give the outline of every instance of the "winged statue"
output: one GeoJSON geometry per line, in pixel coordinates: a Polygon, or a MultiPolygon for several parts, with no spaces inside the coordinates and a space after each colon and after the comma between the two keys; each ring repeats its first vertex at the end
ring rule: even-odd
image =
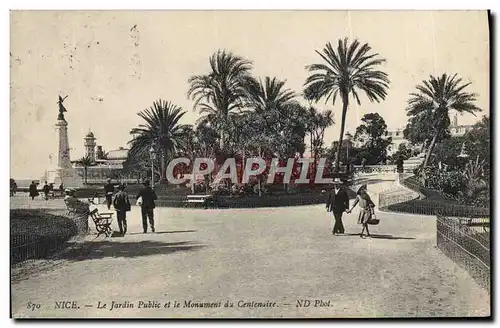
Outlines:
{"type": "Polygon", "coordinates": [[[63,99],[59,94],[58,99],[59,97],[58,103],[59,107],[59,111],[58,120],[65,120],[64,116],[64,112],[68,112],[67,111],[63,104],[64,100],[69,96],[65,96],[63,99]]]}

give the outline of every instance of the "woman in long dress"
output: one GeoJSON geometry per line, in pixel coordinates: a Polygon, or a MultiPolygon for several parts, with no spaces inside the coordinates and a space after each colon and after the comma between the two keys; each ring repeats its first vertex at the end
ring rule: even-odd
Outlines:
{"type": "Polygon", "coordinates": [[[37,189],[37,185],[34,180],[32,182],[29,187],[29,195],[32,199],[32,200],[39,195],[39,193],[37,189]]]}
{"type": "Polygon", "coordinates": [[[360,210],[357,223],[362,225],[363,227],[359,237],[363,238],[363,234],[366,228],[366,237],[370,237],[367,221],[371,218],[375,205],[371,199],[367,192],[367,185],[365,184],[358,188],[356,200],[354,202],[349,212],[351,212],[357,204],[359,204],[360,210]]]}

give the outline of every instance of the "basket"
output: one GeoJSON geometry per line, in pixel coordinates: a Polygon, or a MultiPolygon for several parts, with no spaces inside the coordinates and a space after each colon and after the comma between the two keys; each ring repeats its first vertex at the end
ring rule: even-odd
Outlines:
{"type": "Polygon", "coordinates": [[[367,224],[370,225],[378,225],[380,223],[380,219],[377,218],[374,212],[373,210],[370,216],[370,219],[367,220],[367,224]]]}

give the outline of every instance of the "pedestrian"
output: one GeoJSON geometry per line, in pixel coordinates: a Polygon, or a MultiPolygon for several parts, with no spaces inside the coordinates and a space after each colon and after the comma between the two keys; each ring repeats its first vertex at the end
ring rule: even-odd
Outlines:
{"type": "Polygon", "coordinates": [[[342,220],[343,213],[349,209],[349,198],[347,193],[342,187],[342,182],[340,178],[336,178],[333,182],[334,186],[329,195],[328,200],[326,204],[327,212],[332,212],[334,217],[335,222],[333,228],[332,233],[333,235],[342,234],[345,232],[342,220]]]}
{"type": "Polygon", "coordinates": [[[64,191],[64,186],[62,182],[59,186],[59,191],[64,191]]]}
{"type": "Polygon", "coordinates": [[[371,199],[367,192],[367,185],[363,184],[358,188],[357,192],[357,196],[352,206],[348,211],[349,214],[359,202],[360,210],[357,223],[363,226],[362,230],[359,237],[363,238],[363,234],[366,229],[366,237],[370,237],[368,226],[368,222],[372,217],[374,213],[374,209],[375,205],[371,199]]]}
{"type": "Polygon", "coordinates": [[[29,195],[32,199],[32,200],[39,195],[39,193],[37,189],[37,183],[36,185],[35,181],[32,181],[29,187],[29,195]]]}
{"type": "Polygon", "coordinates": [[[402,180],[401,179],[401,177],[404,172],[404,159],[402,155],[399,155],[397,159],[396,160],[396,164],[398,177],[398,181],[402,180]]]}
{"type": "Polygon", "coordinates": [[[111,182],[111,179],[109,178],[107,179],[107,183],[104,187],[104,191],[106,200],[107,207],[109,211],[110,210],[113,198],[114,191],[114,186],[111,182]]]}
{"type": "Polygon", "coordinates": [[[45,181],[45,183],[42,189],[44,194],[45,200],[47,201],[49,197],[50,187],[47,183],[47,181],[45,181]]]}
{"type": "Polygon", "coordinates": [[[147,233],[148,223],[147,225],[149,219],[149,224],[153,233],[155,232],[154,223],[154,216],[155,200],[157,200],[157,196],[154,190],[150,185],[149,180],[145,180],[143,184],[143,188],[139,192],[136,198],[138,203],[141,207],[141,213],[144,233],[147,233]]]}
{"type": "Polygon", "coordinates": [[[16,194],[17,188],[17,184],[14,179],[10,179],[10,195],[13,196],[16,194]]]}
{"type": "Polygon", "coordinates": [[[362,172],[365,173],[366,173],[366,166],[367,160],[366,158],[362,158],[361,164],[362,166],[362,172]]]}
{"type": "Polygon", "coordinates": [[[126,212],[131,210],[131,205],[128,194],[124,191],[125,187],[122,183],[118,187],[118,193],[114,197],[113,201],[113,205],[116,210],[117,214],[117,218],[120,234],[125,235],[127,231],[126,212]]]}

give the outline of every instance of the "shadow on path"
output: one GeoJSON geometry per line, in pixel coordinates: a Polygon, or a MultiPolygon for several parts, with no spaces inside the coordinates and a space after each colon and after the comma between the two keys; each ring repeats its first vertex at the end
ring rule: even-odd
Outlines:
{"type": "MultiPolygon", "coordinates": [[[[150,232],[148,233],[151,234],[162,234],[179,233],[184,233],[195,232],[198,230],[179,230],[177,231],[158,231],[154,233],[150,232]]],[[[139,232],[135,232],[133,233],[127,233],[127,235],[140,235],[145,233],[139,232]]]]}
{"type": "MultiPolygon", "coordinates": [[[[403,239],[412,240],[416,238],[411,237],[399,237],[391,235],[371,234],[371,238],[376,239],[383,239],[394,240],[403,239]]],[[[336,235],[334,237],[352,236],[356,236],[359,237],[360,235],[360,233],[344,233],[346,234],[336,235]]]]}
{"type": "Polygon", "coordinates": [[[63,254],[56,259],[63,259],[73,261],[81,261],[99,259],[110,257],[118,258],[119,257],[126,257],[130,258],[144,256],[163,254],[168,254],[181,251],[194,251],[205,247],[205,245],[188,241],[166,243],[153,241],[127,242],[121,242],[106,240],[102,240],[100,241],[93,241],[85,242],[80,246],[84,246],[63,254]]]}
{"type": "Polygon", "coordinates": [[[391,235],[385,235],[375,234],[371,234],[371,238],[378,239],[398,240],[401,239],[412,240],[416,238],[410,237],[398,237],[391,235]]]}

